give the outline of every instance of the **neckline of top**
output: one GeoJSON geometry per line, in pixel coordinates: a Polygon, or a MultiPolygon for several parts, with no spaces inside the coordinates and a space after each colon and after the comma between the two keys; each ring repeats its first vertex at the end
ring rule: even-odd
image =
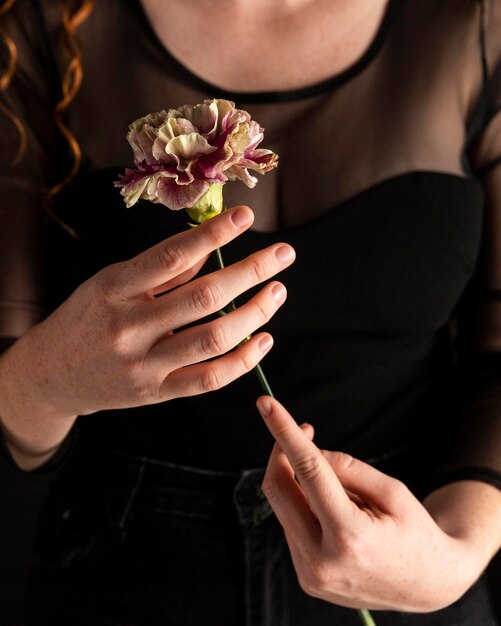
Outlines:
{"type": "MultiPolygon", "coordinates": [[[[311,218],[292,226],[280,227],[270,231],[264,231],[251,229],[247,230],[248,236],[274,240],[278,237],[296,236],[307,230],[325,228],[326,223],[336,217],[341,215],[373,194],[380,194],[389,188],[399,185],[405,186],[408,182],[425,187],[424,183],[433,181],[435,185],[441,186],[450,183],[461,187],[460,197],[465,200],[471,198],[470,192],[480,202],[479,209],[483,206],[484,197],[482,181],[473,176],[447,171],[427,169],[412,169],[388,176],[362,189],[311,218]]],[[[81,176],[108,175],[111,170],[114,176],[118,170],[123,170],[122,166],[113,166],[97,170],[81,172],[81,176]]],[[[408,195],[409,191],[407,188],[404,192],[408,195]]]]}
{"type": "Polygon", "coordinates": [[[325,228],[326,222],[346,211],[372,194],[382,193],[388,188],[398,185],[404,185],[411,181],[415,184],[419,184],[431,179],[438,185],[450,183],[462,186],[462,199],[470,197],[465,189],[470,188],[474,195],[483,202],[483,187],[481,181],[475,177],[446,171],[421,169],[413,169],[386,177],[342,200],[330,208],[307,220],[293,226],[283,227],[270,231],[263,231],[250,229],[246,231],[257,237],[264,237],[291,236],[309,229],[325,228]]]}
{"type": "Polygon", "coordinates": [[[320,95],[347,82],[361,72],[376,56],[382,47],[386,39],[395,15],[403,0],[389,0],[385,12],[378,29],[362,55],[343,70],[332,76],[319,82],[301,88],[285,90],[250,92],[232,91],[226,90],[206,80],[193,72],[171,53],[158,36],[146,13],[141,0],[133,0],[132,6],[135,8],[141,24],[152,41],[169,62],[173,64],[184,74],[200,89],[214,96],[238,102],[253,103],[291,102],[320,95]]]}

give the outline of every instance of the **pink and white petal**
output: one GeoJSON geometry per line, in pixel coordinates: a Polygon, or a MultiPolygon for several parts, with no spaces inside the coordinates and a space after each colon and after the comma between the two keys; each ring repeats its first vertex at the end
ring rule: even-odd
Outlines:
{"type": "Polygon", "coordinates": [[[158,130],[158,137],[154,144],[152,152],[154,157],[159,161],[172,162],[172,158],[170,156],[166,156],[166,147],[173,138],[180,135],[196,132],[196,130],[191,123],[183,118],[169,118],[158,130]]]}
{"type": "Polygon", "coordinates": [[[210,154],[201,156],[197,161],[196,166],[196,171],[200,173],[204,178],[211,179],[215,177],[219,173],[231,166],[236,160],[229,146],[224,146],[210,154]]]}
{"type": "Polygon", "coordinates": [[[243,155],[248,148],[250,143],[250,139],[248,129],[248,123],[239,123],[235,128],[228,138],[228,142],[233,152],[238,154],[243,155]]]}
{"type": "Polygon", "coordinates": [[[205,102],[194,105],[184,105],[179,108],[179,112],[186,120],[190,122],[196,127],[196,131],[205,136],[208,133],[214,128],[215,120],[217,120],[217,110],[211,110],[210,103],[205,102]]]}
{"type": "Polygon", "coordinates": [[[173,109],[169,109],[166,114],[166,119],[184,117],[180,111],[181,110],[177,109],[171,108],[173,109]]]}
{"type": "Polygon", "coordinates": [[[217,110],[217,122],[216,133],[218,134],[227,130],[228,126],[228,121],[234,112],[235,110],[235,104],[231,101],[223,99],[216,99],[212,101],[215,105],[217,110]]]}
{"type": "Polygon", "coordinates": [[[182,117],[178,118],[173,118],[168,120],[169,125],[171,126],[172,132],[172,137],[182,135],[199,132],[194,124],[189,120],[182,117]]]}
{"type": "Polygon", "coordinates": [[[192,171],[192,167],[195,162],[193,161],[186,166],[178,166],[175,172],[172,176],[175,180],[178,185],[185,185],[189,184],[195,180],[195,178],[200,178],[193,175],[192,171]]]}
{"type": "Polygon", "coordinates": [[[164,138],[158,137],[154,143],[152,147],[152,154],[156,162],[172,162],[172,159],[170,155],[167,155],[165,149],[167,144],[164,138]]]}
{"type": "Polygon", "coordinates": [[[253,120],[249,121],[249,133],[250,141],[249,145],[247,149],[250,150],[254,150],[264,138],[264,129],[258,123],[253,120]]]}
{"type": "Polygon", "coordinates": [[[258,150],[253,152],[249,155],[247,154],[238,161],[238,166],[252,169],[263,174],[275,168],[278,164],[278,155],[270,151],[262,151],[258,150]]]}
{"type": "Polygon", "coordinates": [[[150,177],[145,177],[133,181],[123,186],[120,192],[124,198],[125,202],[127,208],[131,208],[140,198],[147,199],[143,195],[150,182],[150,177]]]}
{"type": "Polygon", "coordinates": [[[142,130],[145,125],[150,127],[156,128],[160,127],[167,119],[168,115],[164,109],[162,111],[151,113],[143,117],[139,118],[133,122],[129,126],[129,131],[134,131],[138,132],[142,130]]]}
{"type": "Polygon", "coordinates": [[[171,118],[164,123],[158,130],[157,137],[158,135],[158,140],[162,142],[166,145],[176,134],[173,130],[172,123],[174,120],[171,118]]]}
{"type": "Polygon", "coordinates": [[[166,168],[152,176],[150,178],[148,186],[144,192],[142,197],[154,202],[158,202],[157,198],[159,191],[160,182],[165,179],[171,179],[178,185],[188,185],[195,179],[190,173],[178,172],[175,168],[171,167],[172,168],[166,168]]]}
{"type": "Polygon", "coordinates": [[[127,139],[133,150],[133,158],[136,165],[144,161],[149,164],[153,163],[154,161],[152,154],[152,148],[155,135],[154,130],[145,125],[145,128],[138,131],[134,130],[128,132],[127,139]]]}
{"type": "Polygon", "coordinates": [[[234,180],[238,179],[242,181],[246,186],[250,188],[254,188],[258,182],[257,178],[251,176],[246,168],[241,167],[234,165],[225,172],[230,180],[234,180]]]}
{"type": "Polygon", "coordinates": [[[198,133],[190,133],[190,134],[178,136],[170,140],[165,149],[166,153],[170,154],[178,158],[182,161],[190,160],[198,157],[203,154],[209,154],[215,152],[218,148],[209,144],[205,138],[198,133]]]}
{"type": "Polygon", "coordinates": [[[209,102],[205,102],[194,107],[192,113],[193,117],[191,118],[193,123],[197,128],[199,133],[205,137],[210,143],[215,136],[217,131],[217,126],[219,115],[218,109],[214,100],[209,102]]]}
{"type": "Polygon", "coordinates": [[[262,163],[270,161],[278,156],[272,151],[267,149],[253,149],[245,152],[245,158],[253,161],[258,163],[262,163]]]}
{"type": "Polygon", "coordinates": [[[148,165],[153,165],[156,161],[153,154],[153,146],[156,139],[157,133],[156,129],[155,129],[150,126],[145,126],[142,131],[138,135],[138,142],[144,154],[144,159],[148,165]]]}
{"type": "Polygon", "coordinates": [[[179,210],[193,206],[209,190],[209,183],[205,181],[196,180],[186,185],[178,185],[175,180],[171,178],[162,178],[158,183],[157,193],[158,201],[173,210],[179,210]]]}

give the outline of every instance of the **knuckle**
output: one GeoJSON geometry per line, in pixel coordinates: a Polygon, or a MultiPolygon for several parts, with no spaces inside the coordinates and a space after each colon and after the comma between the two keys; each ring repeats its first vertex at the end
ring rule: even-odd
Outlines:
{"type": "Polygon", "coordinates": [[[221,308],[222,302],[223,301],[222,292],[215,282],[203,281],[192,294],[193,307],[198,312],[205,314],[210,313],[217,309],[221,308]]]}
{"type": "Polygon", "coordinates": [[[397,504],[402,502],[406,500],[409,496],[410,492],[408,488],[404,483],[399,480],[395,479],[391,479],[387,487],[387,495],[388,499],[397,504]]]}
{"type": "Polygon", "coordinates": [[[223,224],[218,220],[207,220],[206,225],[205,236],[208,244],[211,249],[215,249],[221,247],[226,243],[226,238],[225,236],[226,230],[223,224]]]}
{"type": "Polygon", "coordinates": [[[255,313],[258,323],[259,327],[265,323],[269,320],[271,316],[270,314],[266,309],[263,304],[258,301],[258,302],[255,303],[255,313]]]}
{"type": "Polygon", "coordinates": [[[123,357],[127,354],[127,349],[130,339],[129,335],[121,325],[115,320],[109,322],[109,336],[108,343],[110,348],[110,352],[116,356],[123,357]]]}
{"type": "Polygon", "coordinates": [[[100,270],[93,278],[92,283],[96,291],[96,295],[100,301],[111,302],[121,298],[122,294],[119,286],[118,275],[121,269],[122,264],[117,263],[106,267],[100,270]]]}
{"type": "Polygon", "coordinates": [[[239,360],[241,365],[241,369],[245,372],[248,372],[253,369],[256,365],[256,360],[252,354],[242,350],[240,355],[239,353],[239,360]]]}
{"type": "Polygon", "coordinates": [[[356,585],[356,580],[353,576],[354,567],[354,563],[346,563],[336,557],[326,558],[322,553],[317,553],[305,559],[306,563],[303,568],[301,584],[304,591],[311,596],[319,597],[323,597],[327,594],[337,593],[346,597],[353,597],[356,585]]]}
{"type": "Polygon", "coordinates": [[[212,366],[206,368],[203,372],[200,377],[200,387],[203,392],[209,392],[214,391],[218,389],[223,386],[223,382],[220,375],[216,369],[212,366]]]}
{"type": "Polygon", "coordinates": [[[338,531],[336,538],[336,551],[340,563],[345,563],[350,567],[358,567],[359,563],[363,563],[366,554],[368,554],[366,542],[364,540],[361,536],[346,529],[345,531],[338,531]]]}
{"type": "Polygon", "coordinates": [[[298,576],[298,581],[303,591],[309,595],[315,597],[319,597],[322,593],[323,590],[329,587],[330,580],[329,569],[321,559],[309,560],[298,576]]]}
{"type": "Polygon", "coordinates": [[[134,356],[127,359],[124,364],[122,369],[123,375],[122,383],[127,392],[127,396],[134,405],[144,405],[153,403],[158,401],[160,385],[161,381],[155,380],[155,377],[145,375],[145,366],[144,359],[138,356],[134,356]]]}
{"type": "Polygon", "coordinates": [[[329,458],[330,462],[334,465],[336,472],[343,473],[349,469],[355,459],[350,455],[346,453],[338,451],[329,451],[329,458]]]}
{"type": "Polygon", "coordinates": [[[309,454],[296,459],[294,466],[294,470],[299,480],[303,480],[311,483],[319,479],[321,475],[321,468],[318,457],[309,454]]]}
{"type": "Polygon", "coordinates": [[[186,255],[182,248],[169,240],[165,245],[160,246],[158,253],[159,257],[158,260],[160,265],[164,270],[175,273],[179,273],[188,265],[186,255]]]}
{"type": "Polygon", "coordinates": [[[134,370],[135,364],[134,354],[137,334],[137,326],[130,322],[125,321],[123,315],[116,311],[114,315],[108,315],[107,326],[108,348],[112,354],[124,361],[134,370]]]}
{"type": "Polygon", "coordinates": [[[318,558],[310,563],[309,567],[310,579],[313,583],[316,590],[320,590],[326,587],[330,579],[330,569],[327,565],[324,560],[318,558]]]}
{"type": "Polygon", "coordinates": [[[308,573],[302,572],[298,572],[298,582],[300,587],[304,593],[311,596],[315,596],[316,592],[315,585],[312,577],[308,573]]]}
{"type": "Polygon", "coordinates": [[[220,324],[214,324],[214,323],[208,327],[201,337],[201,350],[202,354],[210,357],[221,354],[227,351],[229,348],[228,340],[225,332],[220,324]]]}
{"type": "Polygon", "coordinates": [[[262,485],[262,490],[270,504],[271,504],[279,500],[280,496],[280,489],[278,484],[276,480],[272,477],[268,475],[265,475],[262,485]]]}
{"type": "Polygon", "coordinates": [[[156,395],[154,386],[151,382],[144,379],[138,375],[138,370],[139,368],[132,365],[129,371],[129,377],[128,384],[135,401],[140,404],[149,404],[154,401],[156,395]]]}
{"type": "Polygon", "coordinates": [[[250,259],[249,260],[249,270],[253,279],[258,283],[259,283],[266,279],[269,272],[267,271],[266,264],[257,258],[255,257],[250,259]]]}

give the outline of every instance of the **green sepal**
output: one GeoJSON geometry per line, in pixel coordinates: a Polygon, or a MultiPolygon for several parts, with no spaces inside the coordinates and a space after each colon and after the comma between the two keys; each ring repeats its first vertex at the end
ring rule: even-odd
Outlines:
{"type": "Polygon", "coordinates": [[[210,186],[208,190],[196,204],[186,209],[189,217],[199,224],[200,224],[210,219],[219,214],[223,211],[223,197],[222,193],[223,183],[215,183],[210,186]]]}

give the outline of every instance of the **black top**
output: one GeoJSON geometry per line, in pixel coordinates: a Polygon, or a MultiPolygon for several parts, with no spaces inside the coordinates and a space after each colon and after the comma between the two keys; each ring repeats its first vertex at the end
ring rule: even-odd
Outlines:
{"type": "MultiPolygon", "coordinates": [[[[67,119],[83,150],[84,162],[78,181],[59,196],[57,213],[80,234],[75,240],[53,223],[43,244],[40,188],[62,178],[69,167],[64,145],[50,120],[65,62],[59,43],[59,14],[51,0],[19,0],[5,22],[19,49],[19,69],[4,99],[21,116],[29,133],[30,147],[22,164],[12,168],[17,136],[6,117],[1,120],[0,192],[1,246],[0,320],[3,336],[15,336],[36,320],[40,305],[50,311],[82,281],[103,266],[131,256],[187,226],[186,214],[143,202],[127,211],[112,181],[133,160],[125,138],[128,123],[146,113],[218,96],[232,99],[266,128],[264,145],[281,155],[278,169],[264,177],[252,191],[235,182],[225,186],[225,203],[275,208],[281,219],[276,233],[249,232],[222,250],[227,264],[277,240],[288,241],[297,251],[297,262],[281,276],[290,293],[286,304],[267,327],[275,339],[275,348],[262,364],[275,392],[297,418],[314,424],[320,447],[345,450],[407,480],[416,490],[467,476],[494,483],[501,480],[501,420],[497,408],[501,400],[500,313],[501,267],[497,208],[501,202],[501,134],[497,133],[501,2],[497,0],[391,0],[377,34],[360,59],[344,71],[320,83],[296,90],[267,93],[229,93],[193,74],[159,42],[138,1],[100,1],[79,31],[84,51],[84,83],[67,119]],[[29,250],[19,244],[28,237],[29,250]]],[[[261,389],[251,373],[221,391],[144,408],[105,412],[80,419],[79,434],[128,451],[193,466],[231,470],[265,465],[272,441],[253,404],[261,389]]]]}

